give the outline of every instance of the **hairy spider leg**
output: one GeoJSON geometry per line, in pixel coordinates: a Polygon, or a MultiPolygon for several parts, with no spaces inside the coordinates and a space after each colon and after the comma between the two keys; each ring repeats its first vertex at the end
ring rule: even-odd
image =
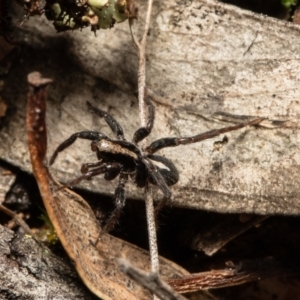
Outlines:
{"type": "Polygon", "coordinates": [[[103,165],[103,161],[101,160],[99,161],[98,161],[95,163],[86,163],[81,166],[81,173],[83,174],[87,174],[85,173],[89,172],[89,169],[98,167],[99,166],[103,165]]]}
{"type": "Polygon", "coordinates": [[[116,188],[114,196],[115,208],[98,237],[94,245],[96,246],[99,240],[102,233],[104,232],[108,232],[113,229],[113,228],[118,220],[123,209],[125,205],[126,200],[125,195],[125,186],[128,180],[128,174],[126,173],[121,173],[123,172],[120,173],[119,182],[117,188],[116,188]]]}
{"type": "MultiPolygon", "coordinates": [[[[158,186],[158,188],[162,191],[163,195],[162,199],[155,208],[155,222],[157,225],[157,219],[158,213],[161,209],[171,198],[172,193],[171,192],[167,185],[167,183],[161,172],[161,169],[159,169],[150,161],[149,157],[150,155],[146,156],[148,157],[141,158],[146,167],[150,175],[149,181],[154,184],[158,186]]],[[[157,159],[158,157],[157,155],[153,155],[151,159],[156,158],[155,160],[158,161],[162,162],[163,161],[157,159]]],[[[174,166],[175,167],[172,162],[171,164],[174,166]]]]}
{"type": "Polygon", "coordinates": [[[117,163],[107,164],[103,163],[102,165],[93,169],[82,175],[67,183],[64,187],[73,187],[73,186],[78,184],[79,183],[83,180],[90,180],[95,176],[99,175],[100,174],[110,173],[117,170],[120,172],[121,166],[122,165],[117,163]]]}
{"type": "Polygon", "coordinates": [[[115,118],[114,119],[111,115],[104,111],[91,105],[91,103],[87,101],[86,103],[89,109],[93,112],[98,116],[105,119],[106,122],[111,129],[112,131],[119,140],[125,140],[125,139],[122,127],[120,125],[115,118]]]}
{"type": "Polygon", "coordinates": [[[157,167],[153,164],[147,156],[142,158],[142,161],[146,167],[152,179],[154,184],[158,186],[162,192],[165,198],[166,197],[168,200],[171,196],[171,192],[167,185],[167,184],[163,176],[159,171],[157,167]]]}
{"type": "MultiPolygon", "coordinates": [[[[112,163],[105,173],[104,176],[105,179],[109,181],[114,179],[119,175],[121,167],[121,164],[117,163],[112,163]]],[[[81,172],[82,174],[86,174],[91,171],[93,171],[89,169],[94,169],[97,167],[101,166],[106,162],[103,160],[101,160],[95,163],[87,163],[83,164],[81,168],[81,172]]]]}
{"type": "Polygon", "coordinates": [[[109,138],[105,135],[99,132],[91,131],[81,131],[83,132],[78,132],[73,134],[66,140],[57,147],[52,156],[49,163],[51,166],[54,162],[59,152],[61,152],[71,145],[75,142],[77,138],[85,139],[93,141],[99,141],[102,139],[107,139],[109,138]]]}
{"type": "MultiPolygon", "coordinates": [[[[160,162],[165,165],[168,169],[164,168],[158,168],[158,172],[163,176],[165,183],[169,186],[171,186],[177,183],[179,179],[179,174],[177,169],[173,162],[166,158],[161,156],[155,155],[148,155],[147,157],[155,161],[160,162]]],[[[163,197],[163,199],[159,202],[155,208],[155,214],[156,218],[157,218],[158,212],[162,209],[160,208],[164,207],[169,199],[168,197],[163,197]]],[[[149,182],[154,183],[152,179],[151,177],[149,182]]],[[[157,219],[156,221],[157,224],[157,219]]]]}
{"type": "Polygon", "coordinates": [[[184,145],[198,142],[215,137],[223,133],[224,133],[236,130],[250,125],[254,125],[260,123],[265,118],[258,118],[251,121],[239,124],[232,126],[222,128],[213,130],[203,133],[191,137],[169,138],[165,138],[159,139],[153,142],[147,147],[145,151],[146,151],[150,154],[152,154],[163,148],[168,147],[172,147],[180,145],[184,145]]]}
{"type": "MultiPolygon", "coordinates": [[[[160,162],[166,166],[168,168],[158,168],[158,172],[162,175],[167,186],[171,186],[177,183],[179,179],[179,174],[177,169],[173,162],[166,158],[162,156],[156,155],[147,155],[147,157],[154,161],[160,162]]],[[[152,177],[149,182],[154,183],[152,179],[151,181],[152,177]]]]}
{"type": "Polygon", "coordinates": [[[155,114],[155,109],[153,105],[149,100],[147,103],[148,114],[147,117],[147,122],[145,127],[142,127],[140,128],[134,133],[133,138],[133,143],[136,144],[148,136],[151,132],[154,124],[155,114]]]}

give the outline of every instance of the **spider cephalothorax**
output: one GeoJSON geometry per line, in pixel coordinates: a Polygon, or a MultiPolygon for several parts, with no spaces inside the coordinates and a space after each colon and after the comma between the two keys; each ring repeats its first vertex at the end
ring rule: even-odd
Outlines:
{"type": "Polygon", "coordinates": [[[91,148],[97,155],[98,161],[94,163],[87,163],[82,165],[81,170],[82,175],[67,184],[67,186],[72,186],[77,184],[84,179],[89,180],[96,175],[103,174],[106,180],[112,180],[119,176],[119,182],[115,192],[114,199],[116,207],[113,213],[105,226],[104,231],[108,231],[112,229],[120,214],[125,204],[125,185],[130,176],[138,187],[145,187],[148,182],[159,187],[163,194],[165,201],[171,197],[171,192],[169,187],[177,183],[179,179],[179,175],[176,167],[170,160],[162,156],[152,154],[163,148],[193,143],[217,136],[219,134],[235,130],[250,125],[258,124],[262,119],[258,118],[251,121],[232,126],[210,131],[190,137],[172,138],[169,137],[156,140],[146,147],[144,151],[138,147],[138,143],[150,134],[153,127],[155,115],[154,106],[149,102],[147,103],[148,113],[148,118],[146,126],[138,129],[134,134],[132,142],[126,140],[121,126],[111,115],[93,106],[87,101],[88,108],[98,116],[104,118],[116,137],[116,139],[111,139],[101,132],[93,131],[84,131],[75,133],[57,147],[50,160],[51,166],[59,153],[72,144],[73,144],[77,138],[92,140],[91,148]],[[158,167],[154,162],[158,162],[163,166],[158,167]]]}

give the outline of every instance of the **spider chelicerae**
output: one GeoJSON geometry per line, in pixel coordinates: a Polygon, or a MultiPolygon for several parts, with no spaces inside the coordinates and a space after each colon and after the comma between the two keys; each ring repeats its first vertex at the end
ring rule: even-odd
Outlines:
{"type": "Polygon", "coordinates": [[[118,184],[114,195],[115,209],[103,229],[106,233],[114,227],[125,204],[125,186],[129,177],[133,179],[136,185],[141,188],[145,187],[147,183],[155,184],[160,189],[164,197],[159,207],[172,197],[169,187],[177,183],[179,179],[179,174],[177,169],[173,162],[163,156],[153,155],[159,150],[166,147],[171,147],[199,142],[207,139],[212,138],[224,133],[242,128],[249,125],[255,125],[262,121],[262,118],[257,118],[253,120],[224,128],[213,130],[190,137],[168,137],[159,139],[153,142],[144,149],[139,148],[138,143],[150,134],[153,127],[155,116],[155,109],[152,103],[148,100],[147,105],[148,116],[146,126],[138,129],[133,136],[132,142],[126,141],[122,128],[119,124],[111,115],[104,111],[93,106],[87,101],[88,109],[100,117],[104,119],[116,137],[112,139],[100,132],[94,131],[83,131],[75,133],[57,147],[50,160],[50,165],[53,164],[58,154],[74,143],[77,138],[91,140],[91,148],[97,155],[98,161],[94,163],[86,163],[81,166],[81,175],[65,185],[71,187],[77,184],[83,180],[89,180],[98,175],[103,174],[106,180],[112,180],[119,176],[118,184]],[[155,162],[159,162],[160,166],[156,166],[155,162]]]}

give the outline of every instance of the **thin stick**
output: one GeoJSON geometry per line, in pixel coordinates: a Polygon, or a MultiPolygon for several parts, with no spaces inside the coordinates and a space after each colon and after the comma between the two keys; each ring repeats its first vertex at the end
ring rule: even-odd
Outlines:
{"type": "Polygon", "coordinates": [[[147,11],[146,20],[143,37],[142,38],[139,51],[139,62],[138,83],[138,89],[140,113],[140,118],[142,126],[145,126],[146,122],[145,109],[145,105],[144,101],[145,97],[146,79],[146,45],[148,33],[149,31],[152,8],[153,0],[148,0],[148,7],[147,11]]]}
{"type": "Polygon", "coordinates": [[[131,36],[135,47],[139,52],[140,44],[138,40],[137,40],[136,36],[133,31],[132,24],[133,23],[129,21],[129,25],[131,36]]]}
{"type": "Polygon", "coordinates": [[[147,38],[149,30],[152,8],[153,0],[148,0],[148,6],[143,36],[141,41],[139,42],[135,36],[133,32],[132,26],[132,22],[129,22],[130,30],[134,45],[137,47],[138,51],[139,60],[138,69],[138,91],[139,109],[139,113],[141,126],[145,126],[146,122],[145,101],[144,102],[145,97],[146,79],[146,57],[145,59],[146,53],[146,48],[147,38]]]}
{"type": "Polygon", "coordinates": [[[150,252],[151,266],[151,271],[159,273],[159,260],[157,244],[156,228],[155,223],[155,212],[153,204],[153,198],[152,189],[149,184],[148,186],[147,184],[146,191],[146,197],[145,201],[146,205],[146,212],[147,218],[149,245],[150,252]]]}
{"type": "MultiPolygon", "coordinates": [[[[148,6],[143,36],[140,42],[136,39],[132,29],[131,22],[129,22],[130,30],[134,44],[138,50],[139,61],[138,66],[138,91],[139,111],[139,115],[141,126],[145,127],[147,118],[146,114],[145,105],[146,76],[146,45],[150,24],[153,0],[148,0],[148,6]]],[[[148,184],[145,189],[146,193],[145,197],[145,201],[147,220],[149,240],[149,248],[151,260],[151,271],[159,273],[159,264],[156,233],[155,218],[153,203],[152,189],[148,184]]],[[[153,299],[157,299],[155,295],[153,299]]],[[[146,142],[144,139],[144,143],[146,142]]]]}
{"type": "Polygon", "coordinates": [[[25,233],[33,237],[34,237],[34,235],[28,225],[15,213],[9,209],[4,206],[0,204],[0,211],[4,212],[6,214],[12,218],[13,220],[14,221],[23,229],[25,233]]]}
{"type": "Polygon", "coordinates": [[[158,297],[163,300],[187,300],[186,298],[174,290],[165,282],[160,278],[156,272],[147,273],[135,267],[130,263],[126,260],[121,258],[118,261],[121,271],[136,281],[141,285],[153,293],[158,297]]]}

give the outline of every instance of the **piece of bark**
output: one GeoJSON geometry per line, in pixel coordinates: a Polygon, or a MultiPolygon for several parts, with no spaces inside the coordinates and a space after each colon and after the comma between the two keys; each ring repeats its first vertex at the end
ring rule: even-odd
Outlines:
{"type": "MultiPolygon", "coordinates": [[[[299,194],[300,190],[299,123],[299,65],[300,31],[298,26],[249,12],[210,0],[175,3],[169,0],[155,3],[147,53],[147,82],[155,97],[156,117],[153,133],[149,136],[148,141],[167,136],[186,136],[229,125],[214,118],[212,113],[219,111],[236,115],[258,116],[280,121],[289,121],[284,128],[249,128],[226,134],[229,142],[219,147],[222,136],[196,144],[162,150],[158,154],[165,155],[173,161],[179,169],[180,181],[172,188],[174,205],[221,212],[239,212],[265,214],[299,214],[300,209],[299,194]]],[[[104,131],[112,136],[104,122],[87,112],[85,103],[87,99],[100,108],[109,111],[124,127],[125,135],[129,138],[139,126],[138,107],[135,96],[137,76],[136,57],[127,24],[120,24],[111,30],[100,31],[96,38],[87,32],[80,32],[56,34],[50,23],[33,17],[23,28],[23,38],[24,46],[20,61],[9,75],[5,92],[11,108],[15,108],[15,113],[10,115],[10,124],[0,132],[0,157],[30,172],[30,164],[24,136],[25,75],[33,69],[43,71],[44,75],[56,79],[49,96],[49,156],[57,146],[74,132],[91,129],[104,131]]],[[[80,140],[60,154],[51,171],[63,182],[77,177],[82,163],[97,161],[90,149],[89,142],[80,140]]],[[[98,192],[111,195],[116,187],[115,182],[107,183],[101,176],[89,182],[82,182],[81,187],[98,192]]],[[[128,184],[128,197],[143,198],[143,193],[132,184],[128,184]]],[[[144,4],[136,0],[140,13],[138,27],[143,25],[144,4]]]]}
{"type": "Polygon", "coordinates": [[[98,299],[92,293],[87,290],[79,278],[74,268],[68,260],[65,261],[53,254],[45,247],[43,248],[29,236],[17,235],[10,230],[0,225],[0,298],[3,299],[52,299],[56,298],[65,299],[98,299]]]}

